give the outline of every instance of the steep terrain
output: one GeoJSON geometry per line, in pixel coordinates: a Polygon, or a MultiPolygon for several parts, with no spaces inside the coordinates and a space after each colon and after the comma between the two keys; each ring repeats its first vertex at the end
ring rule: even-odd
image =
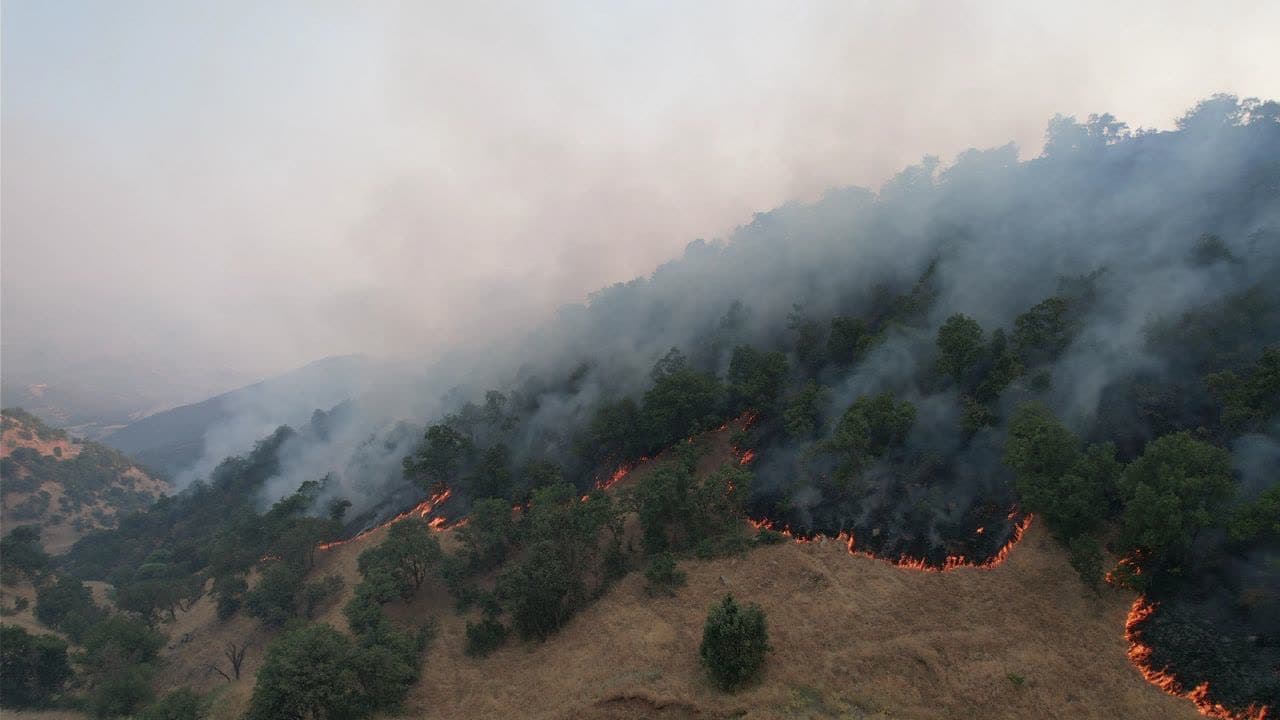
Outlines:
{"type": "Polygon", "coordinates": [[[236,441],[248,445],[280,424],[302,425],[315,408],[329,408],[355,395],[368,368],[368,360],[361,356],[342,356],[323,359],[288,373],[198,402],[160,412],[120,428],[106,436],[104,442],[152,467],[174,475],[188,469],[207,452],[210,432],[218,428],[226,437],[213,438],[226,444],[213,451],[215,462],[226,455],[245,450],[236,441]],[[234,430],[245,434],[242,439],[234,430]]]}
{"type": "MultiPolygon", "coordinates": [[[[427,654],[423,676],[412,692],[403,717],[677,718],[774,717],[919,718],[1195,718],[1194,707],[1147,684],[1128,660],[1123,628],[1132,595],[1107,588],[1098,596],[1081,584],[1062,551],[1041,527],[1034,524],[1004,563],[991,569],[962,568],[944,573],[918,571],[848,553],[844,542],[785,543],[725,559],[681,562],[689,581],[674,597],[650,597],[638,572],[630,574],[545,643],[512,643],[483,660],[465,656],[465,624],[439,580],[432,578],[413,602],[389,606],[391,617],[408,625],[436,618],[439,631],[427,654]],[[708,606],[727,592],[766,609],[774,649],[760,681],[735,694],[724,695],[704,680],[696,652],[708,606]]],[[[213,598],[207,595],[170,625],[163,684],[217,691],[213,718],[238,717],[244,710],[271,634],[242,614],[223,623],[215,619],[213,598]],[[227,682],[211,665],[229,672],[225,646],[252,641],[239,681],[227,682]]],[[[355,564],[360,553],[381,541],[386,531],[381,529],[322,553],[311,577],[336,574],[344,578],[345,590],[317,619],[346,630],[341,608],[360,579],[355,564]]],[[[701,469],[732,458],[726,431],[713,435],[701,469]]],[[[637,468],[616,489],[626,488],[664,459],[637,468]]],[[[441,533],[446,550],[456,545],[454,530],[441,533]]]]}
{"type": "Polygon", "coordinates": [[[75,439],[62,430],[51,428],[34,416],[19,409],[5,409],[3,413],[3,429],[0,435],[0,475],[4,476],[0,490],[0,523],[7,530],[18,525],[35,524],[40,526],[43,546],[48,553],[57,554],[66,550],[81,536],[94,529],[114,527],[121,515],[144,508],[170,489],[169,484],[115,451],[97,443],[75,439]]]}

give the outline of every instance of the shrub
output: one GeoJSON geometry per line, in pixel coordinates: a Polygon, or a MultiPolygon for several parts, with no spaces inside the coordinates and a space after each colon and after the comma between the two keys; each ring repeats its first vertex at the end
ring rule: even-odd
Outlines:
{"type": "Polygon", "coordinates": [[[478,623],[468,622],[466,626],[466,635],[467,639],[466,654],[473,657],[484,657],[505,643],[508,633],[508,628],[496,619],[486,617],[478,623]]]}
{"type": "Polygon", "coordinates": [[[1093,537],[1088,535],[1080,535],[1071,540],[1069,546],[1070,553],[1069,557],[1070,563],[1085,584],[1096,592],[1098,591],[1102,573],[1103,554],[1099,545],[1093,537]]]}
{"type": "Polygon", "coordinates": [[[137,720],[200,720],[205,717],[207,711],[206,704],[202,697],[189,688],[184,687],[169,693],[136,715],[137,720]]]}
{"type": "Polygon", "coordinates": [[[786,540],[786,536],[782,533],[763,526],[758,532],[755,538],[757,544],[766,546],[780,544],[786,540]]]}
{"type": "Polygon", "coordinates": [[[77,579],[64,574],[53,584],[40,588],[37,593],[35,612],[36,617],[47,626],[63,630],[75,641],[79,642],[85,632],[97,620],[101,613],[100,609],[93,603],[91,590],[77,579]]]}
{"type": "Polygon", "coordinates": [[[131,715],[153,697],[151,683],[152,669],[147,665],[127,665],[114,668],[100,679],[94,689],[91,700],[91,706],[96,717],[104,718],[131,715]]]}
{"type": "Polygon", "coordinates": [[[754,677],[763,664],[766,653],[770,650],[764,613],[756,604],[741,606],[730,595],[726,595],[724,599],[709,611],[700,648],[701,661],[715,684],[721,689],[726,691],[739,687],[754,677]]]}
{"type": "Polygon", "coordinates": [[[7,625],[0,628],[0,704],[6,707],[31,707],[49,704],[72,674],[68,660],[66,643],[53,635],[32,635],[20,628],[7,625]]]}
{"type": "Polygon", "coordinates": [[[685,573],[678,569],[675,557],[669,552],[658,553],[653,557],[645,573],[647,592],[652,595],[661,594],[674,595],[675,588],[685,585],[686,580],[685,573]]]}

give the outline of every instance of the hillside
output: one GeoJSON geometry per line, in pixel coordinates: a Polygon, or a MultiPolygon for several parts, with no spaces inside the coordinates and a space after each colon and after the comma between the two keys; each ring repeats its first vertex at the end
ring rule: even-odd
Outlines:
{"type": "MultiPolygon", "coordinates": [[[[1199,711],[1218,720],[1260,720],[1280,705],[1280,286],[1280,164],[1280,104],[1217,95],[1195,106],[1171,132],[1132,131],[1110,115],[1052,119],[1043,156],[1020,161],[1013,146],[965,153],[944,170],[929,158],[873,192],[851,189],[758,215],[727,242],[697,243],[650,275],[602,290],[508,345],[459,355],[409,383],[380,376],[369,391],[327,413],[298,406],[300,394],[266,391],[150,421],[145,435],[171,449],[201,445],[199,479],[112,529],[89,534],[40,574],[48,625],[100,641],[70,686],[57,677],[29,703],[89,702],[101,716],[129,716],[185,702],[184,720],[210,701],[216,718],[464,716],[603,717],[1175,717],[1199,711]],[[96,610],[82,581],[111,582],[113,611],[96,610]],[[275,428],[286,408],[311,420],[275,428]],[[249,648],[239,673],[225,661],[249,648]],[[695,656],[705,618],[711,641],[695,656]]],[[[32,538],[4,536],[17,560],[32,538]]]]}
{"type": "MultiPolygon", "coordinates": [[[[648,596],[640,573],[630,574],[545,643],[511,643],[483,660],[465,656],[465,622],[438,579],[429,580],[414,602],[389,604],[388,614],[408,625],[434,616],[440,632],[427,652],[423,677],[412,689],[402,717],[665,718],[869,718],[911,720],[958,717],[1171,720],[1198,717],[1190,703],[1167,696],[1145,682],[1127,659],[1123,628],[1131,594],[1106,588],[1098,597],[1083,586],[1043,527],[1033,526],[1005,563],[991,570],[964,568],[943,573],[917,571],[848,553],[842,542],[787,543],[724,559],[682,562],[689,581],[673,598],[648,596]],[[703,679],[696,654],[706,608],[725,593],[762,605],[768,616],[773,650],[759,683],[726,697],[703,679]]],[[[212,597],[205,596],[166,629],[170,636],[162,682],[175,687],[189,684],[206,691],[219,690],[212,718],[239,717],[246,705],[270,633],[242,615],[224,623],[214,618],[212,597]],[[254,638],[241,680],[230,684],[208,668],[215,662],[227,667],[222,651],[227,641],[241,642],[254,638]]],[[[355,566],[358,555],[383,540],[384,529],[323,553],[310,577],[338,574],[347,588],[317,619],[345,629],[341,608],[360,579],[355,566]]],[[[702,472],[731,455],[725,431],[711,436],[702,472]]],[[[666,457],[635,469],[615,492],[637,483],[666,457]]],[[[442,532],[445,549],[456,547],[456,530],[442,532]]]]}
{"type": "Polygon", "coordinates": [[[46,551],[54,555],[63,552],[90,530],[114,527],[122,515],[145,508],[170,489],[167,482],[151,474],[116,451],[94,442],[75,439],[62,430],[51,428],[34,416],[20,409],[4,409],[0,446],[3,482],[0,486],[0,521],[7,531],[17,525],[37,524],[41,527],[42,543],[46,551]]]}
{"type": "MultiPolygon", "coordinates": [[[[188,469],[205,454],[210,432],[216,429],[229,432],[239,423],[248,434],[241,442],[250,444],[264,433],[281,424],[302,424],[316,408],[327,409],[349,398],[357,391],[368,368],[368,360],[360,356],[344,356],[324,359],[287,373],[195,403],[181,406],[151,415],[116,430],[105,437],[104,442],[149,466],[174,475],[188,469]]],[[[235,443],[239,436],[224,438],[227,444],[213,460],[244,449],[235,443]]]]}

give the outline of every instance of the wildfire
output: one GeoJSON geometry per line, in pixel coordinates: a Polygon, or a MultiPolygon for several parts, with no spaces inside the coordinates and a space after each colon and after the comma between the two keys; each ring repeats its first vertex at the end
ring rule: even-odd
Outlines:
{"type": "MultiPolygon", "coordinates": [[[[351,538],[324,543],[318,546],[320,550],[328,550],[335,547],[358,541],[372,533],[412,516],[426,518],[438,507],[448,500],[453,492],[447,488],[433,494],[412,508],[375,527],[364,530],[351,538]]],[[[429,521],[430,528],[441,530],[451,526],[445,518],[437,517],[429,521]]]]}
{"type": "Polygon", "coordinates": [[[596,483],[596,488],[600,490],[608,490],[625,478],[635,467],[648,461],[649,457],[642,457],[637,460],[620,466],[608,477],[600,479],[596,483]]]}
{"type": "Polygon", "coordinates": [[[740,465],[746,465],[750,463],[754,460],[756,455],[754,450],[747,450],[741,454],[739,461],[740,465]]]}
{"type": "MultiPolygon", "coordinates": [[[[991,569],[1003,563],[1008,557],[1013,547],[1021,541],[1033,519],[1033,514],[1027,514],[1015,523],[1011,537],[995,555],[983,561],[974,561],[962,555],[949,555],[941,566],[930,564],[923,559],[904,555],[895,558],[878,556],[871,552],[857,549],[854,534],[846,530],[833,537],[822,535],[810,537],[796,535],[789,528],[777,526],[767,519],[752,519],[748,522],[757,529],[768,529],[782,534],[801,544],[811,543],[821,539],[844,543],[850,555],[888,562],[898,567],[927,572],[944,572],[963,567],[979,569],[991,569]]],[[[977,534],[981,534],[985,530],[980,528],[977,534]]],[[[1017,517],[1015,511],[1010,517],[1017,517]]]]}
{"type": "Polygon", "coordinates": [[[1152,648],[1143,641],[1138,627],[1155,612],[1157,605],[1140,596],[1135,599],[1126,619],[1124,636],[1129,645],[1128,656],[1145,680],[1170,695],[1191,700],[1201,715],[1218,720],[1266,720],[1271,717],[1269,708],[1252,705],[1243,711],[1233,711],[1209,699],[1209,685],[1206,681],[1188,691],[1167,668],[1155,668],[1152,664],[1152,648]]]}

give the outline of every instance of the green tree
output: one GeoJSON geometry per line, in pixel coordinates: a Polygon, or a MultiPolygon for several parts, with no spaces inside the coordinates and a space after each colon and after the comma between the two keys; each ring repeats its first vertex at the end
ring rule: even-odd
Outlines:
{"type": "Polygon", "coordinates": [[[100,717],[112,717],[132,714],[151,700],[154,665],[165,638],[144,622],[116,613],[97,623],[85,636],[84,651],[78,660],[93,689],[90,700],[94,713],[100,717]]]}
{"type": "Polygon", "coordinates": [[[837,316],[832,318],[827,341],[827,354],[831,361],[844,365],[849,365],[861,359],[874,343],[874,336],[870,333],[866,324],[860,319],[848,316],[837,316]]]}
{"type": "Polygon", "coordinates": [[[640,419],[648,450],[655,450],[717,425],[720,421],[719,412],[724,391],[715,375],[698,372],[690,367],[682,354],[673,347],[670,352],[656,364],[652,374],[654,384],[644,395],[640,419]]]}
{"type": "MultiPolygon", "coordinates": [[[[49,567],[49,557],[44,552],[40,542],[40,527],[36,525],[22,525],[14,528],[0,539],[0,571],[5,576],[16,580],[19,575],[34,579],[44,572],[49,567]]],[[[9,482],[10,475],[7,471],[4,475],[6,483],[9,482]]]]}
{"type": "Polygon", "coordinates": [[[404,463],[406,474],[412,477],[425,488],[433,490],[454,480],[462,466],[474,450],[472,442],[468,437],[446,424],[437,424],[429,427],[415,455],[405,458],[404,463]]]}
{"type": "Polygon", "coordinates": [[[1070,300],[1064,297],[1050,297],[1016,318],[1012,340],[1013,345],[1022,360],[1023,366],[1032,367],[1055,360],[1066,350],[1078,330],[1079,324],[1072,314],[1070,300]]]}
{"type": "Polygon", "coordinates": [[[1250,540],[1261,537],[1280,538],[1280,485],[1274,485],[1265,491],[1254,501],[1242,504],[1235,512],[1230,525],[1230,530],[1233,537],[1239,540],[1250,540]]]}
{"type": "Polygon", "coordinates": [[[949,317],[938,331],[936,341],[939,354],[937,366],[939,372],[950,377],[958,382],[964,377],[965,373],[981,359],[984,342],[984,334],[980,325],[970,317],[962,314],[956,314],[949,317]]]}
{"type": "Polygon", "coordinates": [[[1069,561],[1084,583],[1091,589],[1097,592],[1102,578],[1103,553],[1098,543],[1091,535],[1081,534],[1071,539],[1069,543],[1069,561]]]}
{"type": "Polygon", "coordinates": [[[325,623],[306,626],[280,636],[268,647],[263,666],[259,671],[247,715],[248,720],[276,720],[280,718],[307,718],[335,720],[366,717],[369,711],[359,674],[361,654],[349,638],[325,623]]]}
{"type": "Polygon", "coordinates": [[[586,580],[595,579],[594,591],[598,592],[611,577],[601,549],[601,537],[607,528],[612,534],[615,546],[622,533],[621,513],[606,492],[597,491],[582,499],[571,485],[559,484],[535,492],[526,513],[525,527],[528,543],[527,551],[519,563],[505,572],[498,580],[498,595],[510,611],[513,628],[525,639],[544,639],[560,628],[569,617],[591,597],[592,589],[586,580]]]}
{"type": "Polygon", "coordinates": [[[1112,444],[1093,445],[1081,451],[1080,440],[1055,418],[1046,407],[1038,403],[1025,403],[1017,409],[1010,423],[1004,461],[1015,472],[1015,485],[1025,509],[1042,515],[1057,535],[1067,541],[1090,530],[1108,515],[1108,500],[1121,470],[1112,444]]]}
{"type": "Polygon", "coordinates": [[[90,589],[77,579],[68,575],[61,575],[55,582],[41,587],[37,590],[36,603],[34,611],[36,618],[49,627],[62,630],[77,641],[101,615],[101,611],[94,603],[90,589]]]}
{"type": "Polygon", "coordinates": [[[605,402],[597,407],[579,444],[579,450],[583,456],[614,462],[640,454],[644,450],[641,430],[640,409],[632,398],[623,398],[612,402],[605,402]]]}
{"type": "Polygon", "coordinates": [[[183,687],[169,693],[144,709],[136,715],[137,720],[201,720],[207,715],[207,704],[202,697],[189,688],[183,687]]]}
{"type": "Polygon", "coordinates": [[[645,550],[651,554],[669,550],[681,551],[704,543],[713,545],[741,533],[744,503],[750,491],[751,471],[736,465],[724,465],[704,480],[699,480],[687,467],[667,465],[646,476],[632,491],[629,502],[637,513],[642,530],[645,550]]]}
{"type": "Polygon", "coordinates": [[[987,367],[985,374],[974,390],[974,396],[977,401],[987,403],[994,401],[1008,385],[1022,373],[1022,364],[1009,341],[1003,329],[997,329],[992,335],[991,341],[986,349],[987,367]]]}
{"type": "Polygon", "coordinates": [[[860,397],[845,411],[833,433],[824,443],[827,449],[847,455],[849,463],[854,467],[860,466],[863,457],[879,457],[890,449],[904,444],[916,417],[916,408],[908,401],[898,402],[892,392],[887,391],[878,395],[860,397]]]}
{"type": "Polygon", "coordinates": [[[816,430],[820,409],[819,405],[823,395],[821,388],[817,383],[810,381],[788,403],[783,414],[784,426],[789,436],[794,439],[807,439],[813,436],[816,430]]]}
{"type": "Polygon", "coordinates": [[[1259,428],[1270,419],[1280,414],[1280,344],[1266,349],[1248,376],[1243,378],[1230,370],[1210,375],[1206,379],[1207,384],[1222,403],[1221,421],[1230,431],[1245,432],[1259,428]]]}
{"type": "Polygon", "coordinates": [[[266,625],[278,627],[297,615],[298,607],[298,596],[304,585],[305,572],[299,567],[284,561],[274,561],[267,567],[257,585],[245,595],[244,606],[249,615],[261,619],[266,625]]]}
{"type": "Polygon", "coordinates": [[[515,527],[509,502],[500,499],[490,498],[476,501],[465,525],[458,529],[457,534],[463,546],[469,566],[473,572],[481,572],[495,567],[504,560],[515,539],[515,527]]]}
{"type": "Polygon", "coordinates": [[[358,560],[358,566],[362,576],[368,578],[371,574],[386,573],[402,599],[409,600],[416,594],[428,575],[441,561],[443,554],[438,540],[424,519],[408,518],[391,525],[386,538],[378,547],[362,552],[358,560]]]}
{"type": "Polygon", "coordinates": [[[497,498],[510,499],[512,494],[512,475],[510,469],[510,450],[504,443],[498,443],[482,451],[476,471],[467,478],[471,496],[482,498],[497,498]]]}
{"type": "Polygon", "coordinates": [[[495,618],[485,617],[478,623],[466,622],[466,635],[467,641],[465,651],[468,656],[475,657],[482,657],[486,656],[504,644],[508,633],[508,628],[495,618]]]}
{"type": "Polygon", "coordinates": [[[722,601],[711,608],[706,621],[700,651],[702,662],[714,683],[723,690],[730,690],[742,686],[758,673],[770,648],[764,612],[755,604],[740,606],[731,595],[726,595],[722,601]]]}
{"type": "Polygon", "coordinates": [[[736,415],[748,409],[771,414],[775,409],[787,375],[787,358],[782,352],[762,352],[747,345],[739,345],[733,351],[727,377],[728,410],[730,415],[736,415]]]}
{"type": "Polygon", "coordinates": [[[1148,444],[1142,456],[1129,465],[1122,476],[1120,485],[1125,504],[1123,538],[1127,546],[1145,549],[1155,558],[1172,558],[1184,551],[1201,528],[1220,522],[1226,524],[1223,508],[1234,492],[1230,456],[1225,450],[1195,439],[1187,431],[1163,436],[1148,444]]]}
{"type": "Polygon", "coordinates": [[[645,573],[646,583],[646,591],[652,595],[662,594],[675,595],[675,588],[685,585],[686,579],[685,573],[678,568],[675,557],[669,552],[664,552],[654,555],[645,573]]]}
{"type": "Polygon", "coordinates": [[[523,560],[515,567],[503,574],[499,580],[499,593],[508,603],[514,627],[523,638],[545,640],[567,621],[574,609],[573,598],[578,595],[581,579],[573,573],[563,554],[552,540],[543,540],[532,544],[523,560]]]}
{"type": "Polygon", "coordinates": [[[803,306],[793,304],[793,309],[788,318],[788,328],[795,333],[795,342],[794,347],[799,367],[807,374],[811,376],[815,375],[825,362],[825,345],[821,324],[814,320],[805,318],[803,306]]]}
{"type": "Polygon", "coordinates": [[[27,708],[48,705],[56,698],[72,675],[65,641],[53,635],[31,635],[25,630],[12,625],[0,626],[0,705],[13,708],[27,708]]]}
{"type": "Polygon", "coordinates": [[[153,669],[146,665],[122,665],[103,675],[95,684],[91,693],[91,707],[98,718],[109,718],[132,715],[150,701],[154,694],[152,686],[153,669]]]}

